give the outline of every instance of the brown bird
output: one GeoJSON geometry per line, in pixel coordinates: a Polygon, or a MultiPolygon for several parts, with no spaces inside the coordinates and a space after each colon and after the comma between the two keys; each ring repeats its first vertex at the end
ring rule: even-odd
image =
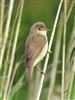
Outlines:
{"type": "Polygon", "coordinates": [[[46,55],[48,47],[47,32],[48,30],[46,26],[43,22],[38,22],[34,24],[33,24],[30,30],[30,32],[26,40],[25,45],[25,56],[26,70],[26,78],[28,81],[32,79],[32,76],[33,70],[37,63],[41,60],[42,60],[45,55],[46,55]]]}

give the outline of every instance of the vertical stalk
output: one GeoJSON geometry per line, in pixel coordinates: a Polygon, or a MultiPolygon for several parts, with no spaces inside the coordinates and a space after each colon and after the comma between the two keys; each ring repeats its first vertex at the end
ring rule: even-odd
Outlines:
{"type": "Polygon", "coordinates": [[[5,84],[5,79],[8,67],[8,63],[10,60],[10,55],[12,42],[14,30],[17,19],[19,15],[19,9],[21,5],[20,6],[20,2],[17,10],[16,16],[14,20],[14,23],[12,28],[12,32],[11,33],[9,42],[8,47],[6,58],[4,64],[4,69],[3,76],[1,84],[1,85],[2,90],[5,85],[4,82],[5,84]]]}
{"type": "Polygon", "coordinates": [[[71,7],[70,5],[69,11],[67,15],[66,22],[67,22],[71,14],[73,8],[75,4],[75,0],[72,0],[71,7]]]}
{"type": "Polygon", "coordinates": [[[8,89],[10,81],[12,71],[14,60],[16,48],[18,38],[20,27],[21,20],[23,8],[24,4],[24,0],[22,0],[21,5],[20,11],[19,14],[20,12],[17,24],[16,29],[14,40],[13,46],[12,50],[10,63],[9,68],[8,74],[7,81],[5,88],[5,90],[3,100],[7,100],[8,89]]]}
{"type": "Polygon", "coordinates": [[[10,24],[12,13],[13,8],[14,0],[10,0],[9,8],[8,12],[8,16],[5,29],[4,36],[3,44],[0,55],[0,70],[2,67],[2,65],[4,54],[7,41],[9,30],[10,26],[9,28],[10,24]]]}
{"type": "MultiPolygon", "coordinates": [[[[55,33],[55,31],[57,24],[60,12],[63,0],[61,0],[59,5],[58,9],[55,20],[52,33],[51,38],[49,44],[49,46],[48,51],[50,52],[53,40],[55,33]]],[[[39,84],[37,95],[35,100],[39,100],[40,98],[41,93],[43,85],[44,79],[44,74],[41,75],[40,84],[39,82],[40,86],[39,84]]],[[[43,73],[47,72],[46,71],[47,66],[49,58],[49,53],[47,53],[46,59],[44,64],[43,73]]]]}
{"type": "Polygon", "coordinates": [[[51,100],[53,91],[54,89],[56,77],[57,70],[59,58],[60,51],[61,43],[62,36],[63,26],[63,14],[61,12],[61,15],[59,21],[57,35],[55,47],[54,56],[53,63],[51,71],[50,76],[49,88],[47,100],[51,100]]]}
{"type": "Polygon", "coordinates": [[[5,4],[5,0],[1,0],[0,11],[0,52],[1,54],[2,42],[2,37],[3,39],[2,34],[3,27],[4,17],[4,10],[5,4]]]}
{"type": "Polygon", "coordinates": [[[64,29],[63,40],[63,44],[62,57],[62,82],[61,95],[61,100],[64,100],[64,79],[65,67],[65,53],[66,41],[66,11],[67,7],[66,4],[66,0],[64,0],[64,29]]]}

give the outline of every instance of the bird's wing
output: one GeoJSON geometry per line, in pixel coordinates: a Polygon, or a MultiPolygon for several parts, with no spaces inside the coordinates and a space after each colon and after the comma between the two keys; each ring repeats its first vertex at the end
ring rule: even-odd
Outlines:
{"type": "Polygon", "coordinates": [[[42,50],[43,49],[46,42],[46,40],[45,36],[43,36],[39,34],[30,34],[27,38],[25,46],[25,56],[26,62],[26,66],[29,67],[33,66],[33,64],[35,60],[39,55],[42,50]]]}

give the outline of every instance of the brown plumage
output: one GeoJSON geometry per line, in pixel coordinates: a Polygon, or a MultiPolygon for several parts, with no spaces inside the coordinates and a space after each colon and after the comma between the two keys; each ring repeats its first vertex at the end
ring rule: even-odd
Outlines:
{"type": "MultiPolygon", "coordinates": [[[[26,63],[26,67],[27,69],[26,69],[26,78],[27,80],[31,80],[32,77],[33,69],[34,69],[34,67],[36,64],[35,62],[38,56],[39,56],[42,50],[42,51],[47,41],[46,37],[38,33],[38,32],[35,33],[35,31],[34,30],[32,30],[33,33],[30,33],[29,36],[27,37],[27,39],[26,39],[26,43],[25,43],[25,63],[26,63]],[[33,31],[34,31],[34,32],[33,31]]],[[[42,58],[40,60],[42,60],[42,58]]]]}

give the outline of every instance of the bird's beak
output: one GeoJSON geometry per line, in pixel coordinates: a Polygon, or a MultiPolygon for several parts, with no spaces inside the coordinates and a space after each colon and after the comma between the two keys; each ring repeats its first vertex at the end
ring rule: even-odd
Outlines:
{"type": "Polygon", "coordinates": [[[47,29],[47,33],[49,31],[51,31],[51,29],[47,29]]]}

